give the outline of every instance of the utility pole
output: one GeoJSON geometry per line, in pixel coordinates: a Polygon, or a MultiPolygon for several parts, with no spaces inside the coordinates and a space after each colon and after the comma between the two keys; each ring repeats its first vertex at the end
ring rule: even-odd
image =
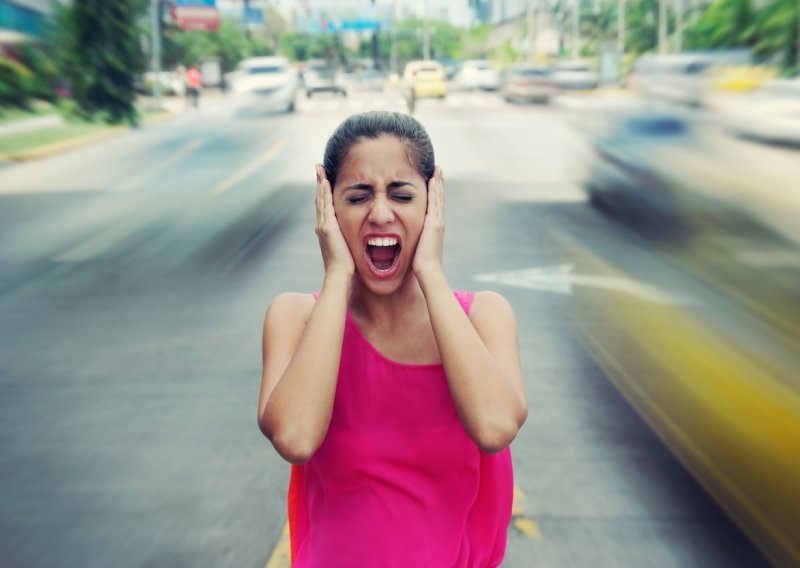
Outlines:
{"type": "Polygon", "coordinates": [[[665,54],[667,51],[667,0],[659,0],[658,32],[658,50],[660,54],[665,54]]]}
{"type": "Polygon", "coordinates": [[[423,40],[423,59],[428,60],[430,59],[430,34],[428,16],[428,4],[427,0],[424,1],[423,40]]]}
{"type": "MultiPolygon", "coordinates": [[[[377,27],[372,31],[371,42],[371,49],[373,61],[373,66],[376,70],[380,67],[379,62],[378,35],[378,29],[377,27]]],[[[370,0],[373,8],[373,17],[377,21],[374,8],[375,4],[375,0],[370,0]]]]}
{"type": "Polygon", "coordinates": [[[398,73],[397,48],[397,35],[398,13],[397,0],[393,0],[393,12],[391,34],[391,62],[390,64],[392,73],[398,73]]]}
{"type": "Polygon", "coordinates": [[[154,104],[157,111],[162,108],[160,75],[161,69],[161,19],[160,0],[151,0],[151,21],[152,27],[151,50],[151,67],[154,77],[153,88],[154,104]]]}
{"type": "Polygon", "coordinates": [[[617,48],[621,56],[624,55],[625,45],[625,0],[618,0],[618,20],[617,43],[617,48]]]}
{"type": "Polygon", "coordinates": [[[683,22],[683,0],[675,0],[676,6],[676,52],[680,53],[682,50],[683,22]]]}
{"type": "Polygon", "coordinates": [[[580,0],[573,0],[572,27],[572,59],[579,59],[579,20],[580,0]]]}
{"type": "Polygon", "coordinates": [[[534,2],[537,0],[528,0],[527,15],[527,58],[529,62],[533,62],[535,58],[535,44],[534,15],[534,2]]]}

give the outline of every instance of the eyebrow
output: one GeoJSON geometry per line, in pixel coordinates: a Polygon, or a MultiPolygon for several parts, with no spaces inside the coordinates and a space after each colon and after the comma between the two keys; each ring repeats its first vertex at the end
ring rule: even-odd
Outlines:
{"type": "MultiPolygon", "coordinates": [[[[373,186],[369,184],[365,183],[357,183],[344,188],[343,192],[344,191],[353,190],[372,190],[373,186]]],[[[407,186],[414,186],[411,182],[400,180],[395,180],[388,185],[390,190],[396,189],[407,186]]]]}

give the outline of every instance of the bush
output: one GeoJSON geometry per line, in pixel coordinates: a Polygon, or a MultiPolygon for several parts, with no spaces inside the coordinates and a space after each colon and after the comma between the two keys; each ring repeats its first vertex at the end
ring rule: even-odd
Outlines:
{"type": "Polygon", "coordinates": [[[0,105],[28,108],[32,94],[33,86],[33,75],[30,70],[20,63],[14,60],[0,56],[0,105]]]}

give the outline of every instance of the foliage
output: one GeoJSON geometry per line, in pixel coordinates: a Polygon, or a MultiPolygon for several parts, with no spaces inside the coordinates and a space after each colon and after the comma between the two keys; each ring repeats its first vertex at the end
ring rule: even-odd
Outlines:
{"type": "Polygon", "coordinates": [[[33,75],[29,69],[17,61],[4,57],[0,57],[0,106],[10,106],[28,108],[32,92],[33,75]]]}
{"type": "Polygon", "coordinates": [[[625,48],[626,52],[630,51],[636,54],[642,54],[656,49],[658,44],[658,15],[659,9],[658,0],[638,0],[627,3],[625,17],[626,21],[625,48]]]}
{"type": "Polygon", "coordinates": [[[50,102],[56,102],[58,97],[56,93],[56,88],[60,86],[60,76],[56,65],[47,47],[31,44],[21,46],[20,51],[21,60],[32,73],[30,88],[31,97],[50,102]]]}
{"type": "Polygon", "coordinates": [[[789,71],[798,67],[797,54],[799,6],[797,0],[772,0],[761,5],[751,0],[717,0],[703,10],[696,22],[687,29],[687,46],[694,49],[717,49],[748,48],[757,59],[765,60],[777,57],[784,70],[789,71]]]}
{"type": "Polygon", "coordinates": [[[124,121],[134,124],[138,123],[134,86],[136,78],[144,66],[144,59],[141,49],[137,24],[136,4],[134,0],[116,0],[112,3],[101,0],[75,0],[67,6],[56,5],[56,30],[54,34],[58,66],[71,89],[79,113],[84,119],[116,123],[124,121]]]}
{"type": "Polygon", "coordinates": [[[190,66],[199,64],[200,60],[209,57],[219,57],[224,72],[233,70],[242,59],[255,54],[263,54],[263,50],[257,50],[252,41],[248,39],[239,21],[231,18],[223,18],[217,32],[197,31],[185,31],[172,27],[165,30],[163,34],[163,51],[162,66],[166,69],[170,69],[180,65],[190,66]]]}

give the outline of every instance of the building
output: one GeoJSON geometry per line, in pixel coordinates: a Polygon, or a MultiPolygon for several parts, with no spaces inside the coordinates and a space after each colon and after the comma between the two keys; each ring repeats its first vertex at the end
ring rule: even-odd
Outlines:
{"type": "Polygon", "coordinates": [[[0,0],[0,46],[7,46],[41,39],[45,32],[46,22],[53,12],[50,0],[0,0]]]}

